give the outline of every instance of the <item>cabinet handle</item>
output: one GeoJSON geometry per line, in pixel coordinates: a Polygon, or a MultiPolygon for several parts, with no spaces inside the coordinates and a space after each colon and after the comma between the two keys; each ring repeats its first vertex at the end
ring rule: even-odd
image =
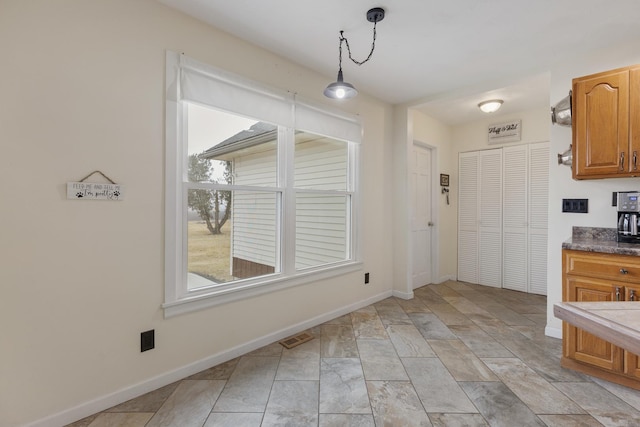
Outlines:
{"type": "Polygon", "coordinates": [[[627,270],[623,268],[621,268],[620,271],[620,273],[624,275],[628,274],[628,270],[627,270]]]}
{"type": "Polygon", "coordinates": [[[625,153],[623,152],[621,152],[620,157],[620,171],[624,171],[624,167],[625,153]]]}
{"type": "Polygon", "coordinates": [[[615,299],[616,301],[620,301],[620,287],[615,287],[615,299]]]}
{"type": "Polygon", "coordinates": [[[629,296],[629,300],[631,301],[635,301],[635,290],[631,289],[633,290],[630,290],[629,296]]]}
{"type": "Polygon", "coordinates": [[[633,170],[637,170],[637,151],[634,151],[633,154],[633,170]]]}

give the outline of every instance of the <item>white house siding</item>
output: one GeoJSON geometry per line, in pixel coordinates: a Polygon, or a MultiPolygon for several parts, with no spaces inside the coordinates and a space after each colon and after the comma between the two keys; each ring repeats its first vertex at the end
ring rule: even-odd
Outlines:
{"type": "MultiPolygon", "coordinates": [[[[277,195],[270,192],[256,192],[234,191],[232,198],[232,258],[238,259],[275,268],[277,258],[276,223],[277,195]]],[[[250,153],[233,159],[233,183],[239,185],[266,186],[275,186],[277,173],[276,168],[276,150],[274,144],[263,144],[259,147],[273,146],[273,148],[250,153]]]]}
{"type": "MultiPolygon", "coordinates": [[[[347,225],[346,220],[346,196],[311,193],[298,193],[296,199],[296,269],[304,268],[339,261],[346,258],[347,225]]],[[[276,229],[276,196],[271,193],[259,193],[235,192],[233,196],[232,211],[233,236],[232,243],[232,257],[276,268],[277,252],[276,229]]],[[[295,183],[297,189],[330,190],[346,190],[347,180],[347,144],[327,139],[310,136],[316,140],[296,143],[295,156],[295,183]]],[[[245,155],[233,159],[234,185],[276,185],[276,150],[272,149],[245,155]]],[[[310,135],[297,134],[298,142],[310,135]]]]}
{"type": "MultiPolygon", "coordinates": [[[[299,191],[296,196],[296,270],[344,260],[347,256],[347,195],[309,193],[299,191]]],[[[348,155],[346,143],[325,138],[313,140],[314,135],[298,134],[295,153],[295,189],[332,190],[347,190],[347,165],[348,155]],[[299,142],[307,137],[312,138],[307,142],[299,142]]]]}
{"type": "Polygon", "coordinates": [[[323,190],[346,190],[347,174],[347,144],[326,138],[302,143],[296,143],[295,158],[295,188],[323,190]]]}
{"type": "Polygon", "coordinates": [[[274,144],[263,144],[259,146],[267,149],[233,158],[233,183],[239,185],[264,186],[276,186],[276,150],[274,144]],[[273,146],[273,148],[267,148],[266,146],[273,146]]]}
{"type": "Polygon", "coordinates": [[[270,266],[275,267],[276,251],[275,239],[276,233],[276,194],[270,193],[237,191],[233,195],[232,219],[233,229],[233,256],[242,259],[270,266]]]}
{"type": "Polygon", "coordinates": [[[340,261],[346,259],[346,238],[347,234],[346,213],[346,196],[338,195],[319,195],[315,193],[298,193],[296,197],[296,255],[295,259],[296,269],[300,269],[340,261]]]}

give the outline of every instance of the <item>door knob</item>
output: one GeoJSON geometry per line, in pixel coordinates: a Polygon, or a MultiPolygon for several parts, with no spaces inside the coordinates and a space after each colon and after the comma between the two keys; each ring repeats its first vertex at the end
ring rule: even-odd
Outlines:
{"type": "Polygon", "coordinates": [[[431,227],[435,224],[433,222],[429,221],[427,225],[430,227],[431,227]]]}

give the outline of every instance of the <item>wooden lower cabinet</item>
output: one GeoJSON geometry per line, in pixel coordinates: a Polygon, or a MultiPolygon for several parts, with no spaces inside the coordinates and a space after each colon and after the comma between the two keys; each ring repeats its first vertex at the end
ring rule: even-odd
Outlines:
{"type": "MultiPolygon", "coordinates": [[[[633,377],[640,379],[640,356],[639,356],[625,350],[624,373],[633,377]]],[[[625,301],[640,301],[640,285],[636,286],[630,285],[626,285],[625,290],[625,301]]]]}
{"type": "MultiPolygon", "coordinates": [[[[591,365],[610,370],[621,371],[623,367],[623,353],[621,349],[602,339],[564,322],[564,336],[568,337],[564,344],[565,350],[565,356],[591,365]]],[[[603,280],[583,277],[568,276],[565,281],[565,296],[562,301],[587,301],[591,302],[602,301],[615,301],[615,286],[603,280]]]]}
{"type": "Polygon", "coordinates": [[[640,356],[633,354],[629,352],[625,351],[625,363],[624,374],[640,379],[640,356]]]}
{"type": "MultiPolygon", "coordinates": [[[[626,256],[567,250],[563,251],[563,301],[640,301],[640,257],[626,256]]],[[[562,366],[635,388],[640,390],[640,357],[563,321],[563,351],[562,366]]]]}

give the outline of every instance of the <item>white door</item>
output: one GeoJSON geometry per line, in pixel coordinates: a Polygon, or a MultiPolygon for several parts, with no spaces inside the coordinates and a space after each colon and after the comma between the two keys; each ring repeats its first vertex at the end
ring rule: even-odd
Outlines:
{"type": "Polygon", "coordinates": [[[504,163],[503,233],[503,288],[524,292],[528,290],[528,232],[528,190],[529,186],[528,173],[528,145],[506,147],[503,149],[504,163]]]}
{"type": "Polygon", "coordinates": [[[471,153],[460,153],[459,157],[458,202],[458,265],[457,278],[461,281],[478,284],[478,204],[479,172],[478,152],[471,153]]]}
{"type": "Polygon", "coordinates": [[[530,144],[529,167],[529,234],[528,238],[529,246],[529,287],[528,292],[547,296],[547,252],[548,206],[549,172],[549,143],[530,144]]]}
{"type": "Polygon", "coordinates": [[[412,228],[412,280],[414,289],[432,282],[432,231],[433,227],[431,202],[432,196],[431,166],[432,158],[432,153],[431,149],[420,146],[414,144],[411,169],[412,228]]]}
{"type": "Polygon", "coordinates": [[[480,176],[479,199],[480,197],[479,212],[478,261],[478,283],[482,285],[502,288],[502,150],[498,149],[479,151],[480,176]]]}

